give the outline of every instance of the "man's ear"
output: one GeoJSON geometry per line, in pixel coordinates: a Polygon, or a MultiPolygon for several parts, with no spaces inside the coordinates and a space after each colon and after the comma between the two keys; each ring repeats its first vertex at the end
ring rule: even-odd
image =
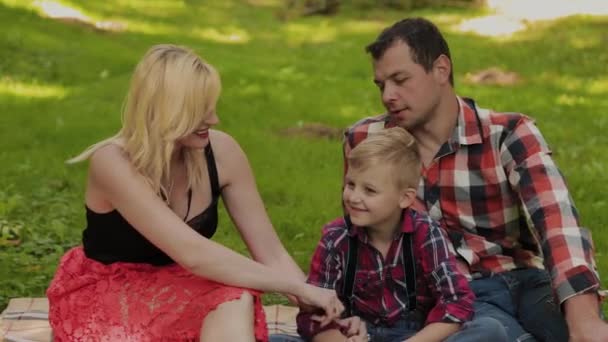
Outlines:
{"type": "Polygon", "coordinates": [[[407,208],[411,206],[414,201],[416,197],[417,192],[416,189],[412,188],[404,188],[406,189],[402,190],[400,198],[399,205],[402,208],[407,208]]]}
{"type": "Polygon", "coordinates": [[[450,59],[446,55],[442,54],[433,62],[433,71],[434,75],[439,83],[449,83],[450,75],[452,69],[452,65],[450,59]]]}

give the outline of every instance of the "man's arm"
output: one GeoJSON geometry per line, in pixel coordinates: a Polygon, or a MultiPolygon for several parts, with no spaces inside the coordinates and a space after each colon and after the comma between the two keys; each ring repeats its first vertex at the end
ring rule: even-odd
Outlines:
{"type": "Polygon", "coordinates": [[[472,319],[474,295],[468,284],[467,278],[457,270],[454,254],[449,247],[450,242],[442,229],[440,229],[439,224],[425,215],[425,220],[419,220],[418,226],[415,237],[415,246],[420,246],[415,253],[416,257],[420,262],[422,269],[422,274],[417,276],[423,276],[428,284],[435,299],[435,304],[428,314],[426,321],[428,325],[407,341],[442,341],[450,335],[458,331],[461,324],[472,319]]]}
{"type": "MultiPolygon", "coordinates": [[[[501,158],[511,186],[518,194],[523,207],[539,234],[546,267],[553,276],[553,285],[560,301],[564,306],[566,317],[573,339],[582,324],[601,324],[596,328],[587,330],[593,334],[603,333],[602,322],[599,317],[599,304],[598,300],[599,280],[593,255],[593,245],[590,234],[586,229],[580,227],[577,211],[570,196],[564,179],[551,157],[551,152],[539,130],[529,118],[522,117],[508,136],[501,147],[501,158]]],[[[608,340],[608,333],[602,336],[603,340],[608,340]]]]}

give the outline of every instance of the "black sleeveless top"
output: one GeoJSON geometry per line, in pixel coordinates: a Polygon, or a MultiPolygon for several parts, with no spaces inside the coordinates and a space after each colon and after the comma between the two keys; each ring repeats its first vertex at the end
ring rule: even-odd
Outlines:
{"type": "MultiPolygon", "coordinates": [[[[97,213],[91,210],[85,204],[87,225],[83,233],[83,241],[84,251],[87,257],[106,264],[118,262],[146,263],[156,265],[166,265],[174,262],[171,258],[151,243],[123,218],[121,214],[116,210],[106,213],[97,213]]],[[[221,193],[217,170],[211,145],[209,143],[205,149],[205,155],[212,192],[212,199],[210,204],[203,212],[189,220],[187,224],[200,234],[208,238],[213,236],[216,230],[218,221],[218,200],[221,193]]],[[[192,190],[188,190],[188,213],[190,209],[192,190]]]]}

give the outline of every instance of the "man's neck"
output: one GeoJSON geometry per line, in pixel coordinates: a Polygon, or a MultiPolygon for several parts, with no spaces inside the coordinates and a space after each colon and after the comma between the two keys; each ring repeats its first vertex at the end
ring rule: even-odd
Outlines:
{"type": "Polygon", "coordinates": [[[450,89],[436,108],[431,120],[423,125],[410,130],[417,140],[423,163],[426,167],[432,161],[435,155],[443,144],[451,137],[456,126],[460,109],[458,100],[454,92],[450,89]]]}

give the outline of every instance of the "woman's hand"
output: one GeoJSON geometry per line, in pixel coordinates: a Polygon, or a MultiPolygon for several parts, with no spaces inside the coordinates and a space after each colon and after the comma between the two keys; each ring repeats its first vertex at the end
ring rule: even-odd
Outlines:
{"type": "Polygon", "coordinates": [[[322,328],[331,322],[339,319],[345,308],[337,296],[335,290],[325,289],[304,283],[298,291],[294,293],[298,298],[299,305],[304,311],[315,312],[319,312],[316,320],[320,322],[322,328]]]}

